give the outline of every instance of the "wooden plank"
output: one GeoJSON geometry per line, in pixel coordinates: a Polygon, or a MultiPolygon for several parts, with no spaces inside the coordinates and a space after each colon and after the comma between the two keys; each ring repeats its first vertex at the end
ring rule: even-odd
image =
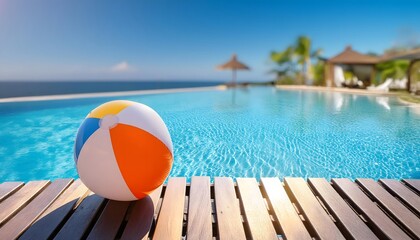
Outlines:
{"type": "Polygon", "coordinates": [[[98,212],[102,204],[104,203],[105,199],[95,194],[86,196],[71,216],[58,233],[54,239],[81,239],[84,235],[95,216],[98,212]]]}
{"type": "Polygon", "coordinates": [[[227,177],[216,177],[214,181],[215,199],[215,204],[217,220],[219,239],[224,240],[241,240],[246,239],[240,212],[239,200],[237,199],[232,179],[227,177]]]}
{"type": "Polygon", "coordinates": [[[313,194],[306,182],[303,178],[285,178],[285,183],[292,193],[303,212],[303,214],[313,229],[318,238],[325,239],[344,239],[344,237],[334,223],[330,217],[320,204],[316,198],[313,194]]]}
{"type": "Polygon", "coordinates": [[[162,205],[154,234],[153,239],[164,239],[162,240],[171,239],[180,239],[182,234],[184,208],[186,185],[186,178],[182,177],[177,177],[175,178],[170,178],[167,185],[162,205]]]}
{"type": "Polygon", "coordinates": [[[404,182],[416,191],[417,194],[420,194],[420,179],[403,179],[403,183],[404,182]]]}
{"type": "Polygon", "coordinates": [[[213,235],[212,232],[212,214],[211,205],[210,182],[210,177],[192,177],[191,182],[190,192],[189,199],[188,218],[187,233],[188,239],[195,240],[195,239],[200,240],[212,240],[213,235]]]}
{"type": "Polygon", "coordinates": [[[340,196],[333,188],[327,180],[323,178],[310,178],[308,182],[317,194],[329,211],[333,216],[344,233],[346,238],[359,239],[378,239],[374,234],[362,220],[350,207],[340,196]]]}
{"type": "Polygon", "coordinates": [[[26,230],[20,238],[21,240],[40,239],[49,239],[57,228],[65,219],[76,204],[79,198],[85,195],[88,191],[87,187],[82,183],[80,179],[77,179],[48,207],[36,221],[35,223],[30,226],[28,230],[26,230]]]}
{"type": "Polygon", "coordinates": [[[140,239],[142,238],[146,240],[148,238],[148,234],[152,225],[155,210],[159,199],[161,194],[162,186],[157,189],[147,197],[136,202],[129,218],[126,226],[122,235],[121,240],[130,239],[140,239]]]}
{"type": "Polygon", "coordinates": [[[4,199],[12,194],[16,191],[25,184],[22,182],[6,182],[1,184],[0,185],[0,202],[4,200],[4,199]]]}
{"type": "Polygon", "coordinates": [[[47,186],[45,190],[38,195],[25,207],[20,211],[0,228],[0,239],[14,239],[18,237],[37,219],[42,213],[71,183],[74,179],[58,179],[47,186]]]}
{"type": "Polygon", "coordinates": [[[400,223],[410,232],[415,236],[420,236],[420,219],[416,216],[400,202],[396,199],[376,182],[372,179],[365,179],[359,178],[355,180],[362,188],[372,196],[375,201],[383,207],[392,216],[400,223]]]}
{"type": "Polygon", "coordinates": [[[12,216],[17,212],[27,203],[31,200],[41,191],[49,184],[49,181],[31,181],[18,190],[17,192],[0,203],[0,226],[3,224],[12,216]]]}
{"type": "Polygon", "coordinates": [[[252,239],[278,239],[277,234],[275,230],[267,209],[266,205],[264,201],[257,182],[255,178],[237,178],[237,183],[240,196],[243,206],[247,222],[250,232],[252,239]]]}
{"type": "Polygon", "coordinates": [[[155,190],[155,191],[150,194],[151,199],[152,199],[155,211],[154,214],[154,220],[157,220],[157,217],[159,213],[160,209],[158,209],[158,205],[162,191],[163,185],[160,186],[160,187],[155,190]]]}
{"type": "Polygon", "coordinates": [[[354,207],[364,214],[364,218],[368,221],[368,223],[373,231],[381,238],[394,239],[410,239],[408,235],[395,224],[376,204],[369,199],[357,185],[348,179],[332,179],[332,182],[335,187],[352,202],[354,207]]]}
{"type": "Polygon", "coordinates": [[[407,205],[418,215],[420,215],[420,196],[419,196],[403,184],[397,180],[389,179],[380,179],[379,181],[388,191],[392,193],[407,205]]]}
{"type": "MultiPolygon", "coordinates": [[[[159,208],[158,210],[158,205],[160,198],[163,186],[162,184],[160,187],[155,190],[155,191],[150,194],[150,198],[151,198],[153,202],[154,212],[154,222],[155,224],[160,210],[159,208]]],[[[149,229],[147,234],[143,237],[143,240],[147,240],[150,229],[149,229]]]]}
{"type": "Polygon", "coordinates": [[[130,203],[129,201],[124,202],[120,201],[109,200],[104,209],[87,238],[87,239],[91,240],[96,239],[100,240],[115,239],[118,231],[121,225],[130,203]]]}
{"type": "Polygon", "coordinates": [[[295,209],[292,203],[288,197],[286,192],[282,184],[278,178],[261,178],[261,182],[272,206],[277,220],[280,224],[280,227],[284,236],[288,239],[311,239],[311,237],[304,225],[301,219],[295,209]]]}

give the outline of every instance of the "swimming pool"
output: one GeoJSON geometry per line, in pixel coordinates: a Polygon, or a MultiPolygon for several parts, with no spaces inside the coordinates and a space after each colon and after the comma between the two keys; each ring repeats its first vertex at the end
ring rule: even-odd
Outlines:
{"type": "Polygon", "coordinates": [[[328,178],[336,177],[401,178],[420,178],[420,109],[407,107],[392,97],[376,96],[364,96],[333,92],[287,91],[268,87],[251,87],[232,90],[158,94],[101,98],[79,99],[0,104],[0,181],[25,181],[37,179],[52,179],[66,177],[77,177],[73,159],[73,145],[77,128],[89,111],[102,103],[110,100],[121,99],[136,101],[149,105],[157,111],[167,124],[173,141],[175,161],[170,176],[185,176],[190,177],[194,175],[244,177],[279,176],[323,177],[328,178]]]}

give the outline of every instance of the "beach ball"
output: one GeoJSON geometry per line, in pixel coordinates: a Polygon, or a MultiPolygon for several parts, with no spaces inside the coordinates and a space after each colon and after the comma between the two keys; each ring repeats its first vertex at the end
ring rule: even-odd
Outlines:
{"type": "Polygon", "coordinates": [[[119,100],[104,103],[89,113],[79,128],[75,142],[74,157],[78,173],[81,180],[92,192],[109,199],[123,201],[128,201],[140,199],[148,195],[161,185],[167,177],[171,169],[173,161],[173,148],[169,132],[163,120],[152,108],[136,102],[119,100]]]}

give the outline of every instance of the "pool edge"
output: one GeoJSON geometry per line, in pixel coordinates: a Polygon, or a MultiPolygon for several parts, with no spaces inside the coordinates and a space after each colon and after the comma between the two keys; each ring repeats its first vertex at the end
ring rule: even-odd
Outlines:
{"type": "Polygon", "coordinates": [[[0,103],[24,102],[45,101],[56,100],[77,99],[84,98],[107,97],[127,96],[138,95],[158,94],[165,93],[190,92],[200,91],[217,90],[224,90],[227,88],[222,85],[215,85],[217,86],[203,87],[177,88],[161,89],[145,90],[123,91],[110,92],[88,93],[70,94],[54,95],[32,96],[18,97],[4,98],[0,98],[0,103]]]}

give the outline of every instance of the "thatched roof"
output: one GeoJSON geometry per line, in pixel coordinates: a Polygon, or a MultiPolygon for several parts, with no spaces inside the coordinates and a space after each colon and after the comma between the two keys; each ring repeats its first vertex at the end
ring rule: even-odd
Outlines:
{"type": "Polygon", "coordinates": [[[420,48],[416,48],[418,49],[415,49],[403,52],[392,54],[384,55],[381,60],[384,61],[402,59],[409,60],[413,60],[420,59],[420,48]]]}
{"type": "Polygon", "coordinates": [[[336,64],[374,64],[378,63],[380,59],[377,57],[372,56],[359,53],[359,52],[355,51],[350,47],[352,46],[348,46],[344,51],[333,57],[328,60],[328,62],[336,64]]]}
{"type": "Polygon", "coordinates": [[[223,64],[218,66],[217,69],[222,70],[232,69],[237,70],[249,70],[250,68],[244,64],[238,61],[237,58],[236,54],[233,54],[231,59],[227,62],[223,64]]]}

